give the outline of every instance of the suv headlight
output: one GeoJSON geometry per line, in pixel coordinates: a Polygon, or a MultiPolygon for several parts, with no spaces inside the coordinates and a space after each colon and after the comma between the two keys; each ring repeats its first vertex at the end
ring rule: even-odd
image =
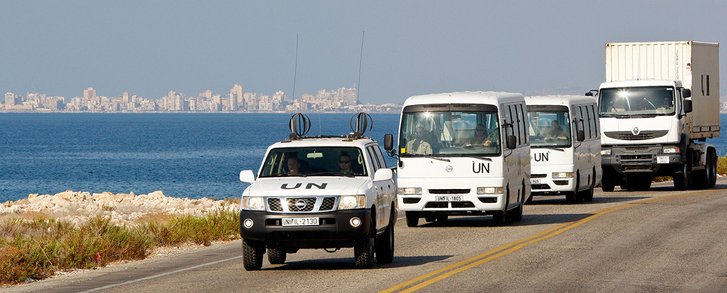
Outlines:
{"type": "Polygon", "coordinates": [[[397,188],[397,194],[400,195],[421,195],[422,193],[422,188],[420,187],[407,187],[403,188],[397,188]]]}
{"type": "Polygon", "coordinates": [[[365,208],[366,206],[366,195],[346,195],[340,197],[338,206],[338,210],[365,208]]]}
{"type": "Polygon", "coordinates": [[[477,187],[477,193],[478,195],[489,194],[502,194],[504,191],[503,187],[499,186],[501,187],[477,187]]]}
{"type": "Polygon", "coordinates": [[[663,149],[663,153],[666,154],[679,154],[680,152],[680,148],[677,146],[664,146],[663,149]]]}
{"type": "Polygon", "coordinates": [[[604,156],[610,156],[611,154],[611,149],[602,149],[601,151],[601,155],[604,156]]]}
{"type": "Polygon", "coordinates": [[[243,197],[241,201],[241,209],[246,210],[263,210],[265,209],[264,198],[262,197],[253,197],[247,196],[249,197],[243,197]]]}
{"type": "Polygon", "coordinates": [[[553,172],[552,175],[553,178],[572,178],[574,177],[574,173],[572,172],[553,172]]]}

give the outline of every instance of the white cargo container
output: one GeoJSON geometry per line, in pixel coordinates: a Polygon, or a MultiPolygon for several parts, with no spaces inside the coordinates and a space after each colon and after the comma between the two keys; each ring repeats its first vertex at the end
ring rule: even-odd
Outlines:
{"type": "Polygon", "coordinates": [[[676,189],[690,187],[704,188],[713,187],[716,181],[717,154],[714,146],[703,143],[706,139],[719,136],[719,43],[684,41],[672,42],[607,43],[605,48],[606,82],[602,83],[598,92],[599,110],[602,138],[603,191],[612,191],[615,185],[620,184],[623,188],[648,189],[653,176],[673,176],[676,189]]]}

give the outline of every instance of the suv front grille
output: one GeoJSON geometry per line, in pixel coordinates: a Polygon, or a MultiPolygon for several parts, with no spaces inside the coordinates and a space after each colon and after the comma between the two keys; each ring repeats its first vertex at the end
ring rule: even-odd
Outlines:
{"type": "Polygon", "coordinates": [[[283,211],[282,208],[279,198],[268,198],[268,205],[270,210],[273,211],[283,211]]]}
{"type": "Polygon", "coordinates": [[[337,198],[333,196],[322,197],[292,197],[288,198],[284,197],[271,197],[267,198],[268,211],[275,212],[289,212],[294,213],[317,212],[332,211],[336,209],[337,198]]]}
{"type": "Polygon", "coordinates": [[[335,202],[335,198],[333,197],[327,197],[325,198],[324,198],[319,210],[322,211],[324,211],[333,210],[335,202]]]}
{"type": "Polygon", "coordinates": [[[307,212],[312,211],[314,207],[316,202],[316,198],[288,198],[287,201],[288,210],[292,212],[307,212]]]}

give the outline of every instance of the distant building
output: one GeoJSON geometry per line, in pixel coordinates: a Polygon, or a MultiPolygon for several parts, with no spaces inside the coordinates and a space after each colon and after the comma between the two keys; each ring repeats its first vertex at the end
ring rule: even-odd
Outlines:
{"type": "Polygon", "coordinates": [[[11,92],[7,92],[6,94],[5,92],[5,109],[8,110],[12,110],[15,104],[16,95],[15,94],[11,92]]]}

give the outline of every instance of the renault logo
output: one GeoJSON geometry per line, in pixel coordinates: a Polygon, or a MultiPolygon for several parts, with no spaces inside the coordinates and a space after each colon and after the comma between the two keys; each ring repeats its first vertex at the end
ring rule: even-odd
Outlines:
{"type": "Polygon", "coordinates": [[[633,131],[632,129],[632,134],[635,135],[639,135],[640,131],[638,127],[634,127],[633,131]]]}
{"type": "Polygon", "coordinates": [[[303,199],[297,199],[295,203],[295,207],[299,209],[303,209],[305,208],[307,204],[305,200],[303,199]]]}

